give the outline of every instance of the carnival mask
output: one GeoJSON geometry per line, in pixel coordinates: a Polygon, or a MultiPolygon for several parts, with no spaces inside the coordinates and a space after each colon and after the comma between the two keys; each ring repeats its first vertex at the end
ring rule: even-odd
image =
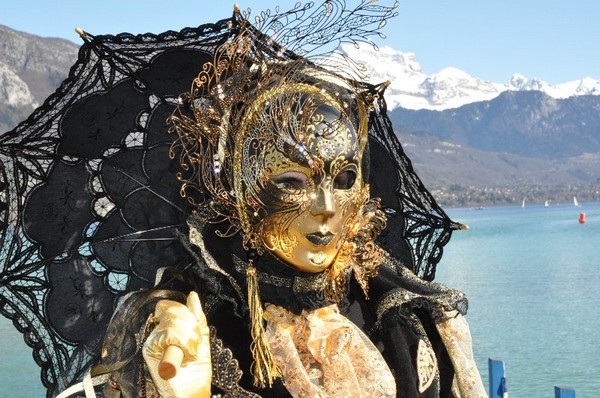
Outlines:
{"type": "Polygon", "coordinates": [[[240,233],[250,262],[267,251],[285,264],[300,271],[312,273],[328,270],[324,296],[334,302],[340,302],[351,270],[365,292],[368,288],[368,278],[376,274],[384,254],[374,241],[385,226],[385,217],[376,198],[369,199],[367,142],[368,138],[368,112],[376,93],[339,76],[303,62],[275,65],[261,65],[235,64],[237,73],[208,87],[204,84],[211,81],[211,68],[200,74],[191,92],[171,119],[179,138],[172,146],[172,156],[178,154],[182,170],[178,176],[183,182],[181,192],[195,208],[193,216],[204,223],[224,223],[225,227],[217,236],[231,236],[240,233]],[[187,116],[185,102],[192,105],[193,117],[187,116]]]}
{"type": "Polygon", "coordinates": [[[331,92],[301,82],[276,88],[256,100],[246,114],[240,136],[244,137],[235,158],[240,171],[235,180],[236,192],[243,192],[243,202],[247,204],[245,217],[254,238],[268,251],[288,265],[301,271],[314,273],[325,270],[333,264],[356,225],[357,213],[368,197],[368,190],[363,179],[362,161],[366,132],[365,112],[354,102],[349,94],[341,95],[339,91],[331,92]]]}

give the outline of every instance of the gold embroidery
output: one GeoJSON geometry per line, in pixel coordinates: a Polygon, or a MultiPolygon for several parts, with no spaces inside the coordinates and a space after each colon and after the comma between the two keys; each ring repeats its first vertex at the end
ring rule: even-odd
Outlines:
{"type": "Polygon", "coordinates": [[[437,359],[432,349],[424,340],[420,339],[418,344],[417,355],[417,372],[419,384],[419,392],[422,393],[427,390],[435,379],[437,372],[437,359]]]}
{"type": "Polygon", "coordinates": [[[312,293],[319,292],[323,291],[325,280],[328,273],[327,270],[322,273],[315,274],[310,276],[295,276],[294,279],[292,289],[295,294],[307,294],[312,293]]]}

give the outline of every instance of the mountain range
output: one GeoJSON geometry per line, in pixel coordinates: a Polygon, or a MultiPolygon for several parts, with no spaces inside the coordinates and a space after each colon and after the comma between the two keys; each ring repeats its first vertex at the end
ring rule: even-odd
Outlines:
{"type": "Polygon", "coordinates": [[[538,78],[529,79],[515,72],[505,83],[490,82],[470,75],[466,72],[453,67],[447,67],[436,73],[429,75],[425,74],[413,53],[404,53],[388,47],[375,48],[368,46],[356,47],[344,44],[341,51],[348,57],[365,66],[371,82],[378,83],[388,80],[392,83],[386,90],[386,100],[390,109],[399,107],[416,110],[422,109],[435,110],[444,110],[456,108],[471,103],[491,100],[505,92],[540,91],[555,99],[563,99],[575,96],[590,95],[600,95],[600,81],[588,77],[556,85],[552,85],[538,78]]]}
{"type": "MultiPolygon", "coordinates": [[[[344,46],[343,51],[354,60],[364,64],[373,82],[392,81],[385,93],[390,117],[400,139],[418,173],[440,202],[449,205],[465,205],[520,202],[523,196],[538,192],[537,196],[548,198],[550,194],[562,201],[576,191],[583,200],[600,200],[598,193],[600,181],[600,81],[587,78],[553,86],[539,79],[529,79],[514,73],[506,83],[494,83],[474,77],[463,71],[450,67],[431,75],[424,74],[414,55],[385,47],[377,51],[363,46],[359,49],[344,46]]],[[[78,44],[62,39],[38,37],[0,25],[0,132],[9,130],[22,120],[52,92],[67,75],[70,67],[77,58],[78,44]]]]}

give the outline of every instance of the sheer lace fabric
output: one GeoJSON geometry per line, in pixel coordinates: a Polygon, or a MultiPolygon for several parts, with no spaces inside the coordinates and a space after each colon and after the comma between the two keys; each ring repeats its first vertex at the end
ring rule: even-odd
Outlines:
{"type": "Polygon", "coordinates": [[[270,348],[283,375],[283,383],[294,398],[307,397],[396,397],[395,382],[392,374],[380,353],[367,337],[350,321],[340,314],[336,305],[332,305],[296,315],[280,307],[270,304],[266,308],[267,332],[270,348]]]}
{"type": "Polygon", "coordinates": [[[449,354],[455,370],[455,378],[454,383],[458,390],[459,395],[455,395],[460,398],[487,398],[488,396],[482,383],[480,375],[473,358],[472,341],[469,327],[465,318],[455,311],[447,314],[448,316],[446,320],[438,322],[436,327],[449,354]]]}

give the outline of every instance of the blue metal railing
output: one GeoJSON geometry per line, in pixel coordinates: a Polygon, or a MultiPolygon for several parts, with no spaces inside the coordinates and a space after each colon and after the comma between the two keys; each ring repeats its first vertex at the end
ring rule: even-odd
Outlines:
{"type": "MultiPolygon", "coordinates": [[[[489,381],[489,398],[508,398],[508,393],[507,380],[505,372],[505,365],[503,360],[498,360],[490,358],[488,359],[489,381]]],[[[554,386],[554,398],[576,398],[575,390],[570,387],[554,386]]]]}

